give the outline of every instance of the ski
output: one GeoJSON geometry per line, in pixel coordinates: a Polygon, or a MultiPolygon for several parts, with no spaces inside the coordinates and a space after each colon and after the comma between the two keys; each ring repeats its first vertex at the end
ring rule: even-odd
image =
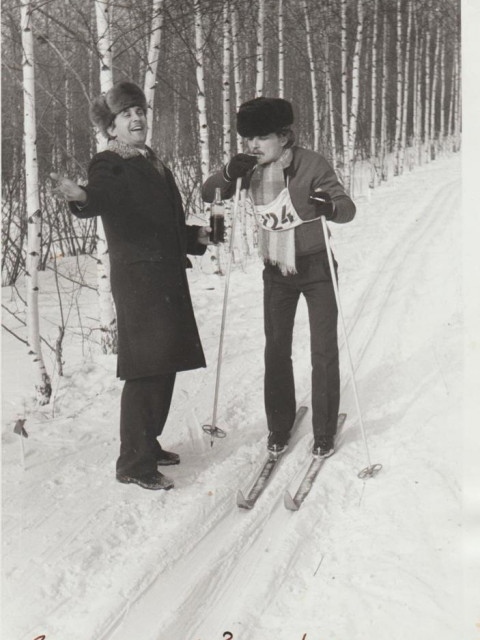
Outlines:
{"type": "MultiPolygon", "coordinates": [[[[293,498],[288,490],[284,493],[284,504],[287,509],[291,511],[297,511],[309,493],[316,478],[323,464],[327,458],[323,458],[313,457],[311,462],[301,481],[298,489],[293,498]]],[[[337,422],[337,435],[343,426],[347,416],[345,413],[340,413],[337,422]]]]}
{"type": "MultiPolygon", "coordinates": [[[[241,490],[238,490],[237,495],[237,507],[244,509],[252,509],[256,501],[263,491],[267,483],[279,461],[285,454],[276,455],[269,453],[267,458],[264,463],[251,488],[246,497],[241,490]]],[[[291,433],[296,429],[308,410],[306,406],[301,406],[297,411],[291,433]]]]}

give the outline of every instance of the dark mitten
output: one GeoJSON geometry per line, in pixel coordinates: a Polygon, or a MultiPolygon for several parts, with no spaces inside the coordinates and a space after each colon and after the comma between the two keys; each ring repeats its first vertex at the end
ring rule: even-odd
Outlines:
{"type": "Polygon", "coordinates": [[[310,194],[309,199],[315,202],[318,215],[321,216],[323,215],[326,219],[330,221],[334,219],[336,214],[334,204],[329,193],[320,189],[314,189],[310,194]]]}
{"type": "Polygon", "coordinates": [[[228,181],[232,181],[245,176],[257,163],[257,159],[255,156],[241,153],[232,157],[230,161],[223,167],[223,176],[228,181]]]}

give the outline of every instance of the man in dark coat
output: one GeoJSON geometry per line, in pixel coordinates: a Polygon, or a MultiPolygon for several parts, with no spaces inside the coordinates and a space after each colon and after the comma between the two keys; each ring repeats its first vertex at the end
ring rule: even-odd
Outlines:
{"type": "Polygon", "coordinates": [[[147,129],[145,96],[139,87],[129,82],[120,82],[93,102],[90,113],[93,124],[108,138],[107,150],[95,155],[89,165],[87,186],[81,187],[67,178],[52,173],[51,177],[56,183],[55,192],[69,201],[72,213],[81,219],[101,215],[109,248],[112,292],[116,308],[118,331],[118,359],[117,374],[125,383],[122,393],[120,427],[121,448],[117,464],[117,480],[123,483],[134,483],[149,489],[170,489],[174,482],[159,472],[156,466],[179,464],[178,454],[162,450],[157,438],[161,435],[168,415],[177,372],[206,366],[192,306],[186,274],[187,253],[199,255],[205,253],[209,228],[186,225],[181,198],[172,174],[145,144],[147,129]]]}

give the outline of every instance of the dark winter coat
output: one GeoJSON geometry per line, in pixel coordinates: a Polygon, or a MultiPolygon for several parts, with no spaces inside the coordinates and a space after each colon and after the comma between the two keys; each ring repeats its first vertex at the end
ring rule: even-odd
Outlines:
{"type": "MultiPolygon", "coordinates": [[[[339,181],[333,169],[325,158],[319,153],[297,146],[292,146],[293,158],[291,163],[284,171],[291,199],[296,211],[301,219],[307,221],[318,217],[315,203],[309,200],[309,196],[312,190],[321,189],[329,193],[335,205],[335,214],[334,222],[339,223],[349,222],[354,218],[356,209],[354,204],[339,181]]],[[[321,221],[317,220],[306,225],[300,225],[295,228],[295,244],[297,256],[307,255],[326,250],[321,221]]],[[[210,176],[205,182],[202,188],[202,197],[207,202],[213,202],[216,187],[221,189],[222,197],[227,198],[231,197],[235,190],[235,182],[226,182],[222,171],[218,171],[210,176]]],[[[242,180],[242,188],[249,188],[252,171],[242,180]]]]}
{"type": "Polygon", "coordinates": [[[109,249],[112,291],[117,313],[118,337],[118,360],[117,375],[122,379],[132,379],[204,367],[205,360],[194,316],[186,274],[187,253],[201,255],[206,247],[197,241],[198,227],[187,226],[180,195],[171,172],[149,150],[149,159],[132,149],[132,156],[126,149],[117,152],[105,151],[95,155],[89,166],[86,205],[71,205],[72,213],[81,218],[101,215],[109,249]]]}

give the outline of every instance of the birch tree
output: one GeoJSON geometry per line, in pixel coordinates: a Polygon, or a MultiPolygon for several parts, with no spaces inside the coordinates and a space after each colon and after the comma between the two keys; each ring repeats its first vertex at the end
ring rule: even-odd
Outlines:
{"type": "Polygon", "coordinates": [[[396,176],[399,172],[399,156],[401,140],[401,128],[402,106],[403,69],[402,60],[402,13],[401,0],[397,0],[396,7],[396,98],[394,148],[394,171],[396,176]]]}
{"type": "Polygon", "coordinates": [[[147,145],[151,146],[153,131],[153,124],[154,104],[155,90],[157,86],[157,71],[160,53],[161,40],[163,23],[163,4],[164,0],[153,0],[151,31],[147,60],[147,66],[145,76],[144,88],[147,104],[147,122],[148,128],[146,142],[147,145]]]}
{"type": "Polygon", "coordinates": [[[363,0],[357,0],[357,25],[352,67],[352,91],[348,135],[348,158],[350,163],[354,162],[355,157],[356,137],[358,118],[360,91],[360,59],[363,41],[364,14],[363,7],[363,0]]]}
{"type": "Polygon", "coordinates": [[[429,136],[430,132],[429,126],[431,105],[431,95],[430,64],[431,66],[430,57],[431,34],[427,20],[427,25],[425,41],[424,69],[425,83],[425,87],[424,91],[425,95],[423,103],[423,122],[424,142],[423,147],[425,151],[424,158],[428,162],[430,158],[429,152],[430,144],[430,140],[429,136]]]}
{"type": "MultiPolygon", "coordinates": [[[[234,83],[235,105],[235,110],[237,113],[242,102],[242,88],[240,68],[239,41],[238,11],[234,4],[231,9],[231,33],[232,45],[233,67],[234,83]]],[[[237,152],[242,151],[242,138],[237,132],[237,152]]]]}
{"type": "MultiPolygon", "coordinates": [[[[117,324],[111,291],[108,248],[104,228],[101,219],[98,215],[96,219],[97,227],[96,237],[97,241],[97,273],[100,313],[101,345],[104,353],[116,353],[118,340],[117,324]]],[[[97,31],[97,46],[100,63],[100,88],[102,93],[106,93],[113,85],[112,55],[110,31],[110,0],[95,0],[95,8],[97,31]]],[[[105,141],[96,131],[96,143],[97,153],[105,149],[105,141]]]]}
{"type": "Polygon", "coordinates": [[[280,98],[284,98],[285,90],[285,56],[284,33],[284,15],[283,6],[284,8],[283,0],[278,0],[278,94],[280,98]]]}
{"type": "Polygon", "coordinates": [[[370,157],[372,169],[372,173],[371,186],[374,187],[376,183],[376,173],[375,169],[377,149],[376,151],[377,138],[376,136],[377,114],[377,63],[378,23],[378,0],[374,0],[373,9],[372,40],[371,85],[370,110],[370,157]]]}
{"type": "Polygon", "coordinates": [[[201,166],[202,183],[206,180],[210,172],[209,145],[208,133],[207,112],[205,89],[204,52],[205,43],[201,7],[201,0],[194,0],[195,28],[195,53],[196,69],[197,91],[197,103],[199,134],[201,166]]]}
{"type": "Polygon", "coordinates": [[[430,107],[430,116],[428,125],[429,129],[429,138],[430,142],[429,153],[432,160],[436,154],[436,100],[439,72],[439,61],[440,43],[439,30],[437,26],[435,33],[435,42],[433,59],[432,80],[430,107]]]}
{"type": "Polygon", "coordinates": [[[337,154],[336,141],[335,118],[335,113],[333,103],[333,95],[331,77],[329,59],[329,48],[328,37],[325,43],[325,52],[324,69],[326,92],[327,96],[328,114],[330,135],[331,155],[331,160],[332,166],[335,171],[337,170],[337,154]]]}
{"type": "Polygon", "coordinates": [[[320,143],[320,125],[318,116],[319,112],[318,92],[316,79],[313,48],[307,0],[303,0],[302,4],[303,8],[306,32],[307,50],[312,96],[313,119],[314,141],[314,149],[318,151],[320,143]]]}
{"type": "Polygon", "coordinates": [[[28,225],[26,269],[28,353],[34,365],[36,397],[40,405],[48,404],[52,393],[51,384],[44,362],[41,349],[39,311],[38,304],[39,288],[38,270],[41,248],[41,214],[39,192],[36,121],[35,110],[35,77],[32,20],[33,3],[28,0],[22,0],[20,7],[21,11],[21,26],[23,57],[22,63],[23,75],[25,177],[26,181],[26,204],[28,225]]]}
{"type": "Polygon", "coordinates": [[[386,164],[387,151],[387,76],[388,72],[387,65],[387,30],[388,26],[386,13],[385,12],[383,22],[382,51],[382,68],[381,91],[381,111],[380,134],[380,154],[381,176],[381,180],[386,180],[388,175],[387,162],[386,164]]]}
{"type": "Polygon", "coordinates": [[[229,161],[231,154],[231,144],[230,89],[230,72],[231,50],[231,29],[229,1],[225,0],[223,7],[223,61],[222,84],[223,126],[223,160],[225,164],[229,161]]]}
{"type": "Polygon", "coordinates": [[[258,12],[256,34],[256,82],[255,97],[262,97],[264,89],[264,33],[265,11],[265,0],[258,0],[258,12]]]}
{"type": "Polygon", "coordinates": [[[412,18],[412,4],[411,0],[407,0],[407,21],[406,46],[403,79],[404,79],[403,86],[402,105],[401,128],[400,138],[399,161],[398,172],[403,174],[405,156],[407,143],[407,122],[409,98],[409,91],[410,87],[409,80],[410,56],[411,44],[412,18]]]}
{"type": "Polygon", "coordinates": [[[347,0],[340,0],[341,34],[341,103],[342,125],[343,161],[343,176],[345,187],[348,189],[350,185],[350,165],[349,142],[349,123],[348,100],[347,51],[347,0]]]}

